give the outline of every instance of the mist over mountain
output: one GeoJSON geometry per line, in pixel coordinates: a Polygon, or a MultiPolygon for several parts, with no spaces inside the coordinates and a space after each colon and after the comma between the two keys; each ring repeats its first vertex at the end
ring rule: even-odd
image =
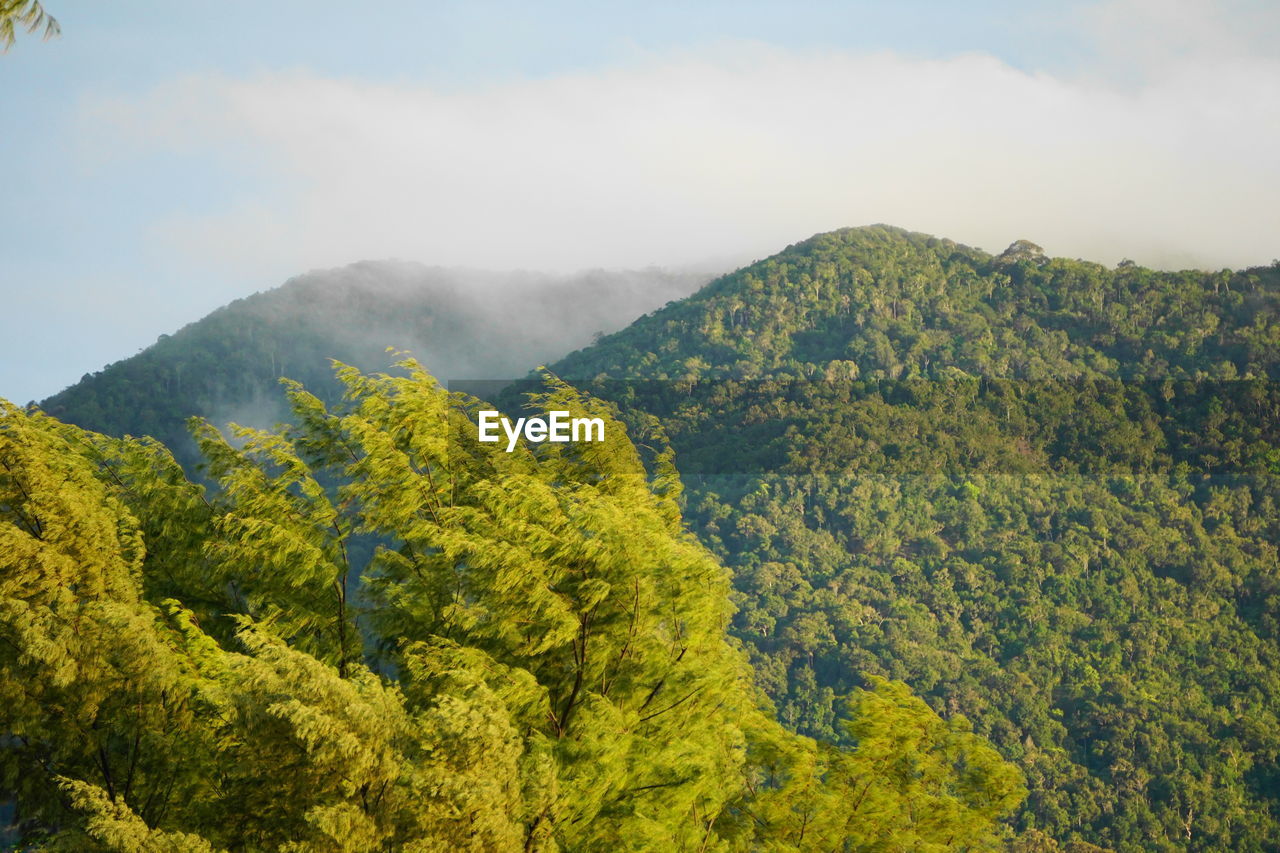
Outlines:
{"type": "Polygon", "coordinates": [[[392,360],[387,347],[410,351],[440,379],[499,379],[517,376],[673,300],[692,293],[711,276],[701,272],[650,269],[627,271],[594,270],[572,275],[451,269],[397,261],[367,261],[296,277],[280,287],[236,301],[160,340],[140,354],[112,364],[42,402],[43,409],[66,422],[111,435],[153,435],[189,460],[195,451],[185,428],[186,419],[197,414],[216,422],[268,427],[286,417],[288,409],[278,383],[280,376],[297,379],[322,396],[338,395],[330,358],[368,370],[385,370],[392,360]]]}

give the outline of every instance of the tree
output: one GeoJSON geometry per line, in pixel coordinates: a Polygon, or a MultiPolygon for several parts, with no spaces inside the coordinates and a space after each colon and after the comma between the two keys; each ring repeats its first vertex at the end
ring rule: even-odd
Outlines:
{"type": "Polygon", "coordinates": [[[60,34],[60,27],[56,19],[46,13],[38,0],[0,0],[0,52],[7,51],[16,41],[16,27],[23,27],[30,33],[34,33],[43,28],[44,32],[43,37],[47,40],[60,34]]]}
{"type": "Polygon", "coordinates": [[[25,821],[22,843],[66,850],[434,851],[639,849],[802,850],[910,843],[946,832],[979,846],[1002,835],[999,818],[1018,801],[1017,775],[956,718],[945,723],[899,685],[876,688],[883,701],[858,700],[852,749],[821,745],[781,729],[754,688],[745,657],[726,634],[732,611],[726,570],[682,526],[679,479],[659,432],[636,434],[649,444],[648,466],[611,407],[550,377],[525,405],[606,420],[605,442],[506,449],[475,441],[476,400],[441,389],[415,361],[403,360],[394,376],[338,366],[347,401],[332,411],[296,383],[288,386],[297,424],[274,432],[234,430],[231,442],[201,422],[194,425],[218,488],[206,495],[155,442],[99,437],[4,403],[0,407],[0,783],[16,793],[25,821]],[[365,608],[347,594],[363,576],[365,608]],[[850,813],[860,790],[874,811],[850,813]]]}

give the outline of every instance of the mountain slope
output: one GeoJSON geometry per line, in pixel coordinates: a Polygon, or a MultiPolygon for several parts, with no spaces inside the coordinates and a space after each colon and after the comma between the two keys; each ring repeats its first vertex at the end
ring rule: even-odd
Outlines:
{"type": "MultiPolygon", "coordinates": [[[[820,235],[725,277],[552,366],[554,371],[624,405],[660,413],[685,475],[688,523],[735,572],[735,629],[784,722],[825,739],[845,737],[839,697],[876,674],[905,680],[945,716],[962,712],[1026,772],[1031,789],[1019,825],[1122,849],[1267,849],[1280,830],[1276,800],[1280,789],[1280,572],[1276,562],[1280,403],[1272,384],[1280,354],[1280,269],[1167,273],[1049,258],[1024,241],[998,256],[925,235],[879,226],[820,235]]],[[[186,438],[179,424],[191,412],[258,423],[284,416],[275,377],[289,374],[332,396],[325,355],[378,369],[387,344],[413,349],[443,378],[514,375],[694,286],[670,276],[659,297],[638,283],[591,291],[581,282],[536,282],[525,296],[497,297],[497,278],[478,276],[453,288],[442,271],[359,264],[240,302],[47,401],[50,411],[95,429],[186,438]]]]}
{"type": "Polygon", "coordinates": [[[1270,380],[1280,371],[1280,269],[1167,273],[1049,258],[1021,240],[1000,257],[929,236],[878,226],[819,235],[731,275],[552,366],[552,370],[624,405],[661,414],[687,481],[689,518],[700,536],[734,569],[739,609],[734,626],[784,721],[807,734],[838,737],[839,696],[871,674],[904,679],[943,713],[963,712],[1025,770],[1031,787],[1020,825],[1121,849],[1266,849],[1280,834],[1280,560],[1280,395],[1270,380]]]}
{"type": "Polygon", "coordinates": [[[788,376],[807,379],[831,371],[834,378],[945,378],[959,374],[1027,379],[1065,379],[1081,377],[1224,379],[1269,375],[1280,352],[1280,324],[1276,315],[1280,265],[1237,272],[1158,272],[1124,262],[1113,271],[1094,263],[1047,257],[1033,244],[1020,240],[998,257],[946,240],[883,225],[819,234],[768,259],[719,278],[691,298],[636,323],[586,351],[565,358],[558,368],[573,376],[609,375],[654,378],[788,376]]]}
{"type": "Polygon", "coordinates": [[[549,360],[672,299],[688,295],[706,280],[705,275],[654,269],[623,272],[598,271],[558,277],[527,273],[496,273],[435,268],[404,262],[363,262],[343,268],[309,273],[272,290],[236,301],[160,340],[142,353],[109,366],[42,402],[43,409],[62,420],[104,434],[148,434],[159,438],[189,461],[195,456],[184,422],[193,415],[266,427],[288,415],[277,379],[287,375],[330,397],[339,393],[328,359],[333,358],[366,369],[386,369],[388,345],[411,351],[442,379],[499,379],[523,374],[531,365],[549,360]]]}

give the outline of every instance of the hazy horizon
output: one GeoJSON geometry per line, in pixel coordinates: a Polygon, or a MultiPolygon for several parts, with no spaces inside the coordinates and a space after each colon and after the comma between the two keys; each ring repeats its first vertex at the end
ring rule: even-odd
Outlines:
{"type": "Polygon", "coordinates": [[[18,402],[42,398],[227,303],[303,273],[369,259],[402,258],[433,266],[537,270],[731,268],[823,231],[881,222],[998,252],[1016,239],[1031,239],[1050,253],[1113,265],[1124,258],[1161,268],[1254,266],[1279,257],[1280,63],[1269,46],[1280,32],[1280,12],[1265,3],[1152,2],[914,4],[657,4],[642,11],[565,2],[529,11],[518,4],[389,4],[357,17],[336,4],[230,2],[214,9],[49,1],[64,35],[47,43],[25,34],[0,61],[6,92],[0,150],[15,168],[0,199],[0,284],[8,309],[0,315],[0,395],[18,402]]]}

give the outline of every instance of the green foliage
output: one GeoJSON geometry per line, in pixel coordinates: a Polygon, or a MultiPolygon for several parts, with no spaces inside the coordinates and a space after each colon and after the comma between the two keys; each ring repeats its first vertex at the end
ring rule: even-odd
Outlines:
{"type": "Polygon", "coordinates": [[[0,52],[6,52],[16,41],[16,28],[21,27],[34,34],[43,28],[43,37],[47,40],[60,34],[60,27],[56,19],[46,13],[38,0],[0,0],[0,52]]]}
{"type": "Polygon", "coordinates": [[[823,810],[822,843],[836,849],[908,849],[947,837],[990,849],[1006,834],[999,821],[1021,798],[1020,778],[956,718],[944,721],[897,683],[860,697],[848,748],[821,747],[776,725],[762,708],[743,655],[725,634],[731,617],[728,573],[683,527],[671,454],[659,448],[652,478],[610,407],[552,379],[529,405],[607,418],[606,443],[504,450],[474,442],[474,400],[441,390],[416,362],[405,360],[394,377],[339,367],[347,402],[333,412],[295,383],[289,389],[298,425],[277,433],[235,428],[229,441],[203,422],[194,425],[215,491],[188,482],[170,453],[153,440],[109,439],[3,404],[0,427],[0,773],[17,800],[24,845],[60,850],[447,851],[594,849],[816,850],[810,814],[823,810]],[[867,791],[865,814],[848,805],[854,790],[867,791]]]}
{"type": "Polygon", "coordinates": [[[998,849],[999,836],[994,829],[999,818],[1020,803],[1026,793],[1018,770],[1004,762],[990,745],[971,732],[968,721],[959,715],[945,722],[901,683],[872,678],[872,690],[856,690],[845,726],[854,746],[843,750],[811,742],[767,740],[759,752],[760,774],[750,806],[752,819],[766,828],[753,845],[766,850],[875,850],[930,851],[998,849]],[[910,824],[903,825],[902,815],[911,815],[910,824]],[[772,788],[757,785],[774,779],[772,788]]]}
{"type": "Polygon", "coordinates": [[[440,269],[399,262],[362,262],[340,269],[312,272],[271,290],[234,301],[134,355],[106,367],[42,402],[42,409],[62,421],[112,436],[152,436],[164,444],[192,474],[204,458],[185,426],[192,415],[206,418],[220,427],[231,421],[266,428],[293,416],[278,388],[282,377],[293,377],[329,403],[339,400],[345,389],[330,369],[331,358],[369,370],[385,367],[387,346],[413,349],[438,376],[450,379],[504,379],[524,374],[531,366],[563,355],[567,346],[585,344],[596,329],[614,329],[668,299],[686,295],[706,280],[703,276],[652,269],[634,272],[590,272],[562,278],[440,269]],[[499,339],[503,346],[483,344],[499,339]]]}
{"type": "MultiPolygon", "coordinates": [[[[1024,240],[999,256],[881,225],[818,236],[726,277],[554,366],[597,398],[551,383],[536,404],[607,414],[598,398],[615,400],[643,452],[646,476],[630,443],[503,453],[459,442],[472,402],[444,394],[409,363],[394,377],[319,374],[321,356],[377,353],[328,321],[338,305],[361,330],[429,327],[452,348],[487,327],[437,291],[426,305],[374,288],[316,290],[299,283],[217,314],[49,401],[51,410],[103,431],[160,434],[189,465],[197,448],[178,429],[186,415],[249,407],[261,423],[286,414],[265,392],[286,369],[308,380],[290,391],[295,427],[283,433],[199,429],[212,490],[191,484],[161,444],[105,438],[36,418],[23,446],[40,447],[50,492],[84,504],[85,525],[114,500],[120,545],[117,571],[99,534],[83,571],[135,579],[128,618],[153,626],[183,679],[171,684],[142,648],[102,661],[58,632],[57,620],[15,621],[15,636],[53,661],[72,653],[141,696],[162,695],[204,769],[229,761],[223,744],[251,737],[200,716],[209,701],[223,720],[260,721],[252,689],[189,656],[266,658],[283,648],[351,683],[370,673],[388,690],[410,718],[449,708],[432,726],[353,736],[405,756],[401,769],[436,756],[442,814],[477,815],[487,846],[501,848],[511,826],[531,845],[791,849],[822,844],[911,849],[938,842],[952,818],[974,845],[996,843],[991,816],[1016,799],[1017,786],[991,758],[981,798],[948,774],[982,751],[963,745],[961,717],[1024,773],[1030,792],[1015,818],[1017,850],[1267,849],[1279,832],[1280,666],[1278,369],[1280,268],[1170,273],[1052,258],[1024,240]],[[850,723],[862,709],[905,722],[924,712],[875,678],[906,682],[928,705],[918,742],[881,738],[875,748],[920,775],[882,778],[850,723]],[[718,639],[727,623],[783,724],[806,738],[781,733],[757,707],[734,646],[718,639]],[[872,773],[866,801],[898,824],[848,812],[852,773],[872,773]],[[73,457],[89,465],[100,493],[73,488],[73,457]],[[681,513],[732,579],[681,533],[681,513]],[[685,478],[683,493],[661,433],[669,435],[685,478]],[[458,744],[458,754],[425,747],[436,737],[458,744]]],[[[301,783],[251,835],[204,793],[206,775],[176,780],[172,802],[205,804],[181,814],[128,804],[153,832],[196,832],[217,847],[282,845],[269,827],[279,820],[320,846],[337,837],[410,849],[408,838],[457,838],[458,824],[381,814],[360,830],[346,792],[301,783]]],[[[49,748],[111,798],[95,757],[104,721],[49,748]]],[[[30,756],[8,778],[33,773],[28,802],[45,804],[48,827],[71,806],[30,756]]],[[[130,732],[160,724],[110,716],[109,770],[129,761],[130,732]]],[[[166,743],[140,750],[134,786],[165,779],[166,743]]],[[[55,558],[12,533],[8,552],[50,566],[55,558]]],[[[21,533],[25,499],[15,491],[3,511],[21,533]]],[[[238,808],[270,792],[236,793],[238,808]]],[[[349,725],[330,707],[324,726],[349,725]]],[[[282,758],[260,743],[263,765],[282,758]]],[[[302,705],[325,704],[317,686],[302,705]]]]}
{"type": "Polygon", "coordinates": [[[1131,265],[1110,270],[1095,263],[1045,257],[1017,244],[999,258],[946,240],[882,225],[820,234],[770,258],[721,277],[691,297],[649,316],[554,365],[557,375],[583,380],[598,378],[662,380],[679,385],[699,380],[897,380],[977,377],[1031,380],[1118,379],[1131,380],[1273,378],[1280,333],[1280,267],[1218,272],[1158,272],[1131,265]]]}
{"type": "Polygon", "coordinates": [[[4,788],[15,793],[23,816],[38,826],[56,826],[68,809],[97,807],[100,787],[111,802],[129,802],[133,816],[122,811],[101,815],[105,834],[122,833],[137,822],[156,822],[183,801],[201,796],[208,784],[200,777],[208,743],[194,726],[200,707],[199,689],[181,636],[158,609],[142,599],[140,577],[145,552],[139,524],[117,496],[97,480],[76,446],[65,441],[60,426],[40,416],[28,417],[5,403],[0,410],[0,651],[0,717],[6,737],[0,765],[4,788]],[[70,783],[93,779],[94,789],[70,783]]]}
{"type": "Polygon", "coordinates": [[[732,626],[786,726],[821,739],[849,742],[840,698],[875,674],[906,682],[942,714],[963,714],[1026,774],[1031,791],[1016,821],[1023,831],[1125,849],[1267,849],[1280,832],[1280,750],[1274,709],[1280,706],[1280,596],[1276,595],[1280,426],[1280,269],[1166,273],[1048,258],[1024,240],[999,257],[935,238],[880,226],[823,234],[737,272],[552,367],[627,411],[660,416],[686,477],[687,519],[700,538],[733,570],[738,610],[732,626]]]}

